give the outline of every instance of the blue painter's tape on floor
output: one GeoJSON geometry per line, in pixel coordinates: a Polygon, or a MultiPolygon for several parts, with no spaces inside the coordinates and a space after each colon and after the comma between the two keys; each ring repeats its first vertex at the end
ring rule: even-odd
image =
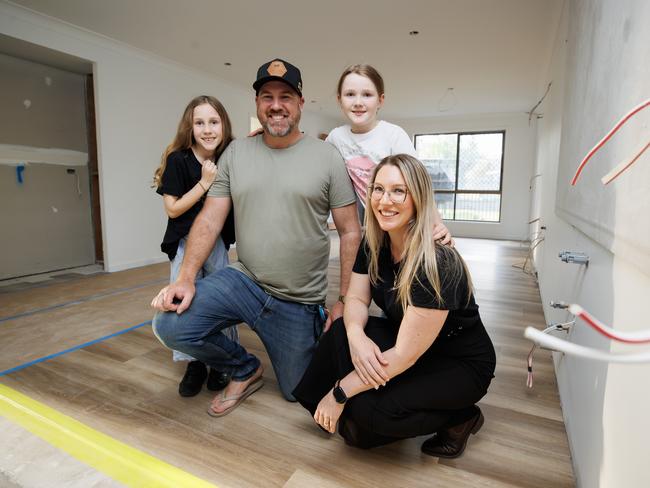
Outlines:
{"type": "Polygon", "coordinates": [[[54,358],[83,348],[106,340],[126,333],[151,324],[151,321],[147,321],[142,323],[111,334],[62,351],[57,353],[46,356],[0,372],[0,377],[23,369],[28,367],[54,358]]]}
{"type": "Polygon", "coordinates": [[[85,302],[92,301],[122,293],[128,291],[130,291],[156,284],[157,284],[169,281],[165,279],[159,279],[134,286],[122,288],[106,293],[101,293],[62,303],[25,312],[11,316],[5,317],[0,317],[0,323],[23,317],[37,314],[72,305],[80,304],[85,302]]]}

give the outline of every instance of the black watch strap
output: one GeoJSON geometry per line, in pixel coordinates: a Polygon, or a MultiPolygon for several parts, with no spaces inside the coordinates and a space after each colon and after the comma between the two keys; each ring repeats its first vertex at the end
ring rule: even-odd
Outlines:
{"type": "Polygon", "coordinates": [[[334,388],[333,391],[333,395],[337,403],[341,404],[345,404],[347,402],[348,398],[346,394],[342,388],[341,389],[340,382],[340,378],[336,383],[334,388]]]}

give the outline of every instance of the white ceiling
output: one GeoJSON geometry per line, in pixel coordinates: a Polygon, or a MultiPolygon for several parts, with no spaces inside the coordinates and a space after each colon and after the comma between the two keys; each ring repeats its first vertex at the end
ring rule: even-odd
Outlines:
{"type": "Polygon", "coordinates": [[[302,0],[243,0],[239,2],[211,0],[13,0],[18,4],[212,74],[246,88],[251,86],[258,66],[275,57],[282,57],[302,70],[307,109],[323,111],[326,115],[339,116],[335,100],[335,87],[340,73],[347,65],[360,62],[373,64],[383,74],[386,84],[386,103],[383,114],[388,118],[405,118],[457,114],[529,111],[542,94],[548,82],[545,78],[564,0],[333,0],[317,2],[302,0]],[[437,106],[448,87],[453,87],[457,102],[454,108],[442,113],[437,106]],[[418,36],[409,36],[411,30],[420,31],[418,36]]]}

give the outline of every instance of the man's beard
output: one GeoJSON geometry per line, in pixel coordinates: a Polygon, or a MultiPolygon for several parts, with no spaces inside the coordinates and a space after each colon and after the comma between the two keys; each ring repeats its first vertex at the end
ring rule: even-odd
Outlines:
{"type": "Polygon", "coordinates": [[[266,131],[273,137],[285,137],[290,133],[294,126],[293,124],[289,124],[285,127],[275,127],[271,125],[268,121],[265,127],[266,131]]]}
{"type": "Polygon", "coordinates": [[[290,134],[297,125],[299,121],[300,117],[299,116],[292,120],[291,117],[287,117],[286,122],[287,125],[277,126],[272,125],[272,115],[268,117],[264,126],[265,131],[274,137],[284,137],[290,134]]]}

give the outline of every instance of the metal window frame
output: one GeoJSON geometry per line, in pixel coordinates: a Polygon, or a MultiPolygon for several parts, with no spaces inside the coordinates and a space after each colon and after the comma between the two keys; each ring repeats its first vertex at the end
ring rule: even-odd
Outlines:
{"type": "Polygon", "coordinates": [[[448,220],[460,222],[501,223],[503,200],[503,184],[506,129],[500,129],[498,130],[474,131],[465,131],[461,132],[457,131],[414,134],[413,143],[417,153],[417,138],[421,136],[456,135],[456,164],[455,171],[454,190],[440,190],[434,189],[434,193],[446,193],[454,195],[453,218],[448,220]],[[502,134],[502,140],[500,170],[499,190],[458,190],[460,151],[460,137],[464,135],[483,135],[486,134],[502,134]],[[500,196],[499,203],[499,213],[497,221],[460,220],[456,218],[456,208],[457,194],[497,194],[500,196]]]}

